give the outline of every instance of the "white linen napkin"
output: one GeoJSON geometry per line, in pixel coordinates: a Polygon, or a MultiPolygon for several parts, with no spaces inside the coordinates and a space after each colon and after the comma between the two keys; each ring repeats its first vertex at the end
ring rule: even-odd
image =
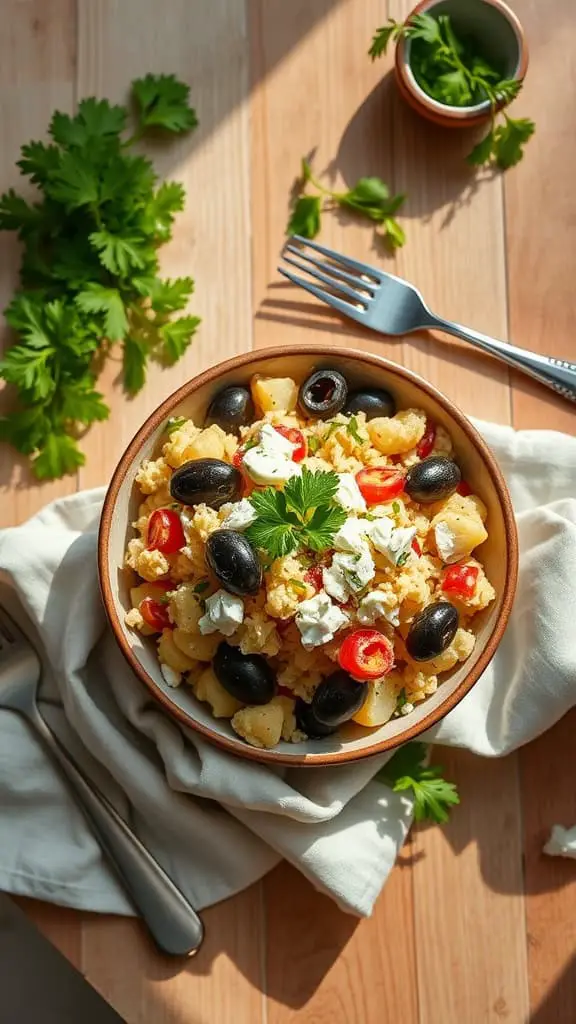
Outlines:
{"type": "MultiPolygon", "coordinates": [[[[42,713],[199,910],[252,884],[284,856],[345,909],[360,916],[369,914],[411,824],[411,802],[371,779],[387,755],[347,766],[319,769],[275,769],[234,758],[167,718],[127,667],[104,620],[96,573],[96,533],[104,490],[99,489],[58,500],[21,526],[0,531],[0,602],[17,615],[43,656],[42,713]]],[[[546,730],[576,702],[576,644],[572,641],[576,610],[576,439],[553,432],[514,430],[489,424],[477,424],[499,459],[511,491],[517,515],[521,549],[519,587],[511,621],[494,661],[462,703],[427,736],[433,742],[462,746],[489,757],[504,754],[546,730]]],[[[83,909],[131,914],[132,910],[71,797],[26,725],[12,713],[0,710],[0,888],[83,909]]]]}

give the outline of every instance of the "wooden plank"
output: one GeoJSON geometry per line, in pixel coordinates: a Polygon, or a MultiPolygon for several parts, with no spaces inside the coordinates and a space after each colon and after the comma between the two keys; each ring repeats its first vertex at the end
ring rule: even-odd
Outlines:
{"type": "Polygon", "coordinates": [[[186,961],[159,956],[141,927],[135,920],[87,915],[83,927],[83,967],[87,978],[129,1024],[178,1024],[190,1021],[194,1024],[259,1024],[263,1021],[262,928],[260,884],[256,884],[235,898],[202,912],[207,936],[197,956],[186,961]]]}
{"type": "Polygon", "coordinates": [[[394,870],[371,919],[361,921],[340,911],[331,900],[315,891],[307,880],[285,862],[267,876],[263,883],[266,902],[266,983],[268,1024],[291,1024],[296,1021],[308,1024],[380,1024],[384,1021],[401,1020],[407,1024],[418,1022],[410,871],[400,867],[394,870]]]}
{"type": "MultiPolygon", "coordinates": [[[[532,350],[575,361],[573,334],[573,306],[575,262],[573,241],[574,195],[572,168],[576,159],[576,137],[571,129],[576,113],[576,23],[573,6],[566,0],[548,0],[544,6],[535,0],[517,0],[514,6],[524,26],[531,48],[531,62],[524,89],[514,107],[514,116],[530,116],[536,123],[536,133],[529,143],[524,160],[506,176],[506,227],[507,231],[511,338],[518,344],[532,350]]],[[[574,406],[518,374],[515,379],[514,422],[519,427],[545,427],[575,434],[574,406]]]]}
{"type": "MultiPolygon", "coordinates": [[[[12,187],[32,197],[35,190],[24,182],[15,163],[19,158],[21,145],[31,140],[45,137],[53,109],[72,110],[74,101],[75,45],[76,16],[74,0],[51,0],[50,5],[41,0],[4,0],[2,7],[2,25],[0,78],[0,192],[12,187]]],[[[0,526],[13,525],[24,520],[53,498],[76,489],[76,478],[40,485],[30,476],[26,461],[3,443],[0,447],[0,526]]],[[[7,306],[18,283],[19,248],[13,235],[2,233],[0,237],[0,310],[7,306]]],[[[12,404],[14,397],[11,390],[3,386],[0,392],[0,406],[3,414],[12,404]]],[[[0,327],[0,348],[12,339],[3,321],[0,327]]]]}
{"type": "Polygon", "coordinates": [[[189,309],[204,318],[197,337],[184,358],[172,369],[150,368],[146,388],[129,402],[123,394],[118,377],[120,365],[117,359],[110,361],[99,382],[111,405],[111,422],[94,428],[84,442],[88,463],[79,475],[81,488],[105,483],[128,441],[144,420],[165,397],[199,371],[250,347],[252,336],[250,296],[247,71],[245,5],[228,0],[192,4],[184,0],[173,0],[162,18],[156,0],[79,0],[78,63],[77,95],[95,94],[126,103],[130,81],[151,71],[175,74],[191,85],[191,99],[197,110],[200,126],[191,136],[157,145],[151,150],[159,175],[183,181],[187,196],[186,209],[177,216],[173,241],[162,250],[162,267],[167,276],[192,275],[197,285],[189,309]]]}
{"type": "Polygon", "coordinates": [[[484,761],[463,751],[437,750],[435,754],[444,766],[447,777],[457,781],[462,802],[444,828],[433,827],[416,830],[414,876],[418,982],[421,1024],[458,1024],[467,1020],[476,1024],[504,1019],[513,1024],[523,1024],[528,1018],[528,1002],[522,885],[520,820],[517,811],[516,757],[484,761]]]}
{"type": "Polygon", "coordinates": [[[576,821],[576,805],[572,773],[576,711],[572,711],[552,729],[520,752],[520,759],[523,807],[527,933],[531,1007],[535,1024],[563,1024],[576,1019],[576,928],[574,917],[576,902],[576,874],[574,861],[544,855],[543,848],[553,824],[572,826],[576,821]]]}
{"type": "MultiPolygon", "coordinates": [[[[520,116],[533,117],[538,128],[527,149],[525,158],[505,179],[511,337],[519,344],[554,356],[574,360],[572,312],[576,260],[570,235],[574,206],[571,168],[576,152],[574,134],[565,128],[574,120],[574,102],[576,22],[570,5],[560,0],[550,0],[545,10],[533,0],[517,0],[515,6],[531,42],[531,63],[524,90],[514,108],[520,116]],[[550,25],[562,28],[552,35],[550,25]]],[[[576,884],[572,862],[548,858],[541,851],[553,823],[573,824],[576,819],[573,780],[568,766],[573,762],[573,739],[576,716],[574,711],[558,725],[519,753],[525,854],[526,917],[531,1010],[535,1024],[561,1024],[576,1017],[576,980],[574,908],[576,897],[576,884]]],[[[567,402],[515,374],[514,423],[517,427],[555,429],[574,434],[574,409],[567,402]]]]}
{"type": "Polygon", "coordinates": [[[12,897],[33,923],[46,938],[57,947],[62,954],[78,969],[82,971],[82,915],[74,910],[22,897],[12,897]]]}

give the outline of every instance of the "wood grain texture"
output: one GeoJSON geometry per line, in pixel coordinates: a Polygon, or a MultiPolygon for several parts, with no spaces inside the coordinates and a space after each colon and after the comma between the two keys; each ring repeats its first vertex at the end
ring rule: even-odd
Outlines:
{"type": "MultiPolygon", "coordinates": [[[[307,338],[338,347],[357,346],[393,357],[427,377],[473,415],[526,427],[549,427],[575,432],[568,406],[464,345],[439,335],[387,341],[347,323],[281,279],[276,270],[300,157],[313,151],[315,169],[336,187],[375,173],[409,195],[402,218],[409,242],[395,257],[387,254],[368,225],[334,212],[325,216],[321,238],[328,244],[413,280],[435,312],[538,350],[572,358],[571,300],[576,263],[570,232],[573,223],[574,105],[576,18],[569,0],[514,0],[528,33],[533,61],[518,109],[538,120],[538,131],[523,162],[505,176],[472,175],[461,160],[472,140],[421,121],[399,101],[390,75],[391,57],[372,64],[365,55],[375,26],[409,12],[411,0],[291,0],[173,0],[165,6],[146,0],[4,0],[0,56],[0,188],[16,185],[19,144],[43,134],[54,107],[71,111],[79,98],[92,92],[124,102],[131,78],[149,71],[175,72],[190,82],[202,126],[192,137],[153,151],[160,173],[184,181],[190,201],[162,258],[166,274],[193,274],[198,286],[190,307],[205,319],[187,358],[170,371],[152,368],[147,389],[128,403],[118,385],[119,362],[111,362],[100,381],[112,408],[111,422],[94,428],[83,442],[89,461],[77,478],[40,488],[4,450],[0,464],[1,523],[17,523],[55,495],[106,482],[122,448],[149,412],[187,376],[238,351],[307,338]]],[[[180,966],[155,954],[138,922],[81,914],[20,899],[28,914],[131,1024],[454,1024],[569,1024],[576,1019],[575,877],[572,863],[545,858],[540,850],[552,823],[576,821],[572,767],[575,712],[535,743],[503,761],[481,761],[459,751],[436,753],[460,788],[462,801],[447,829],[415,829],[369,920],[358,923],[317,892],[292,867],[281,865],[259,885],[204,913],[208,938],[198,958],[180,966]]],[[[0,235],[0,301],[6,303],[16,280],[17,245],[0,235]]]]}

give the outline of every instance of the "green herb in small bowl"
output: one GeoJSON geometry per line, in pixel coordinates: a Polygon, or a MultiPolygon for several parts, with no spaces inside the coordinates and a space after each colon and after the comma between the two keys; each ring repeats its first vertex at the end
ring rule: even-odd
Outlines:
{"type": "Polygon", "coordinates": [[[500,0],[423,0],[402,24],[391,19],[375,33],[369,53],[373,60],[384,54],[391,42],[396,42],[395,67],[399,90],[409,104],[425,117],[445,127],[466,127],[488,123],[488,131],[467,157],[469,164],[478,165],[494,162],[504,170],[522,159],[524,145],[535,131],[534,123],[527,118],[512,118],[505,109],[519,94],[527,68],[528,56],[523,31],[515,14],[500,0]]]}

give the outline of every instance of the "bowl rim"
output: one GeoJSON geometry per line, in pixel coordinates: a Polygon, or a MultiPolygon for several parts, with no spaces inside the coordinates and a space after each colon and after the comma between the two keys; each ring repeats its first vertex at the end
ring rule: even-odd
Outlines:
{"type": "Polygon", "coordinates": [[[412,371],[382,356],[347,347],[336,351],[331,346],[316,344],[292,344],[252,350],[235,356],[201,372],[168,396],[145,421],[128,444],[115,469],[104,500],[99,528],[97,552],[99,581],[106,614],[120,649],[131,668],[169,715],[226,751],[255,762],[300,767],[339,765],[384,753],[414,739],[444,718],[472,688],[491,660],[501,640],[509,618],[516,588],[518,568],[518,543],[515,519],[510,496],[500,468],[487,444],[465,414],[435,387],[412,371]],[[494,485],[502,511],[508,555],[508,565],[499,617],[476,663],[455,690],[435,710],[407,729],[400,742],[395,738],[381,739],[365,749],[285,756],[281,751],[264,750],[246,745],[240,749],[237,742],[214,731],[195,720],[172,702],[140,663],[125,635],[115,608],[111,581],[107,570],[112,519],[119,492],[128,471],[148,437],[167,419],[173,407],[203,387],[217,381],[224,373],[242,369],[257,361],[306,355],[312,359],[330,357],[337,360],[339,354],[368,366],[386,370],[416,385],[443,408],[480,452],[494,485]]]}
{"type": "MultiPolygon", "coordinates": [[[[463,121],[468,123],[472,120],[484,120],[490,112],[491,106],[489,99],[477,104],[460,107],[442,103],[424,91],[416,80],[410,62],[410,40],[401,36],[396,44],[395,57],[395,67],[404,87],[420,107],[424,107],[430,112],[454,121],[463,121]]],[[[526,75],[529,59],[528,45],[523,27],[516,13],[502,0],[481,0],[481,2],[497,9],[508,22],[516,37],[518,45],[518,61],[514,73],[509,77],[522,82],[526,75]]],[[[429,11],[444,0],[421,0],[404,19],[405,23],[416,14],[429,11]]],[[[505,104],[501,103],[497,109],[501,109],[505,104]]]]}

